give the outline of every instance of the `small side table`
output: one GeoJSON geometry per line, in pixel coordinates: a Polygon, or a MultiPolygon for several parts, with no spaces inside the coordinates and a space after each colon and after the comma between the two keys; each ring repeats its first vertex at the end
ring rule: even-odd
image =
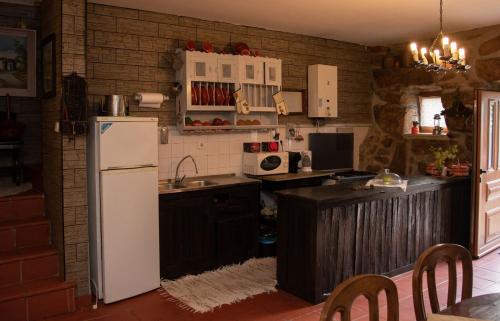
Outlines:
{"type": "Polygon", "coordinates": [[[12,159],[12,174],[13,180],[18,187],[23,179],[23,157],[22,153],[23,143],[22,141],[5,141],[0,143],[0,153],[4,154],[10,152],[12,159]]]}

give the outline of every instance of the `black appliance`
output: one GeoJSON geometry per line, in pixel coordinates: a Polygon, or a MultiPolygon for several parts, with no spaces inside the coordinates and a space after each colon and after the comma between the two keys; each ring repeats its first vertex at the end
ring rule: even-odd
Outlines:
{"type": "Polygon", "coordinates": [[[368,180],[374,178],[376,175],[376,173],[365,171],[359,171],[352,170],[348,171],[342,172],[337,172],[332,175],[332,178],[338,182],[346,182],[358,180],[368,180]]]}
{"type": "Polygon", "coordinates": [[[312,169],[317,170],[330,170],[334,171],[341,170],[353,170],[353,151],[354,137],[353,133],[311,133],[309,136],[309,148],[312,153],[312,169]]]}
{"type": "Polygon", "coordinates": [[[289,173],[298,173],[298,164],[300,161],[302,157],[300,152],[288,152],[289,154],[289,173]]]}

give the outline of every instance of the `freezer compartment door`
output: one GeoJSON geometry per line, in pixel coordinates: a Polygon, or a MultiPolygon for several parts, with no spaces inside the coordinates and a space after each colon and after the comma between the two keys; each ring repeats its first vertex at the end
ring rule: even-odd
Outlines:
{"type": "Polygon", "coordinates": [[[158,205],[158,171],[157,167],[135,169],[103,171],[100,176],[101,198],[101,206],[102,272],[104,302],[108,303],[131,297],[160,287],[159,254],[159,228],[158,205]]]}
{"type": "Polygon", "coordinates": [[[121,168],[128,168],[142,166],[158,166],[158,145],[157,122],[98,122],[98,131],[99,169],[103,170],[121,168]]]}

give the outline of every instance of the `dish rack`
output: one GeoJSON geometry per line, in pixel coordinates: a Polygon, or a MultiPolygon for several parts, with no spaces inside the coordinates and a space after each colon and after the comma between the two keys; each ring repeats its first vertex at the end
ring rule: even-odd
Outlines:
{"type": "Polygon", "coordinates": [[[278,116],[273,95],[281,90],[281,59],[231,55],[179,50],[174,63],[176,71],[176,81],[182,85],[182,89],[176,99],[177,127],[181,133],[214,132],[224,132],[242,130],[268,130],[278,127],[278,116]],[[238,113],[233,96],[234,92],[241,89],[249,107],[249,114],[238,113]]]}

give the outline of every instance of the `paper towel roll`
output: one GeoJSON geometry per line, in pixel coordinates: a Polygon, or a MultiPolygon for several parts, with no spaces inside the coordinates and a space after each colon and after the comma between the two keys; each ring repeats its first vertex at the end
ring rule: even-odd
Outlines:
{"type": "Polygon", "coordinates": [[[166,100],[169,98],[161,93],[138,93],[135,95],[135,99],[139,102],[139,107],[154,108],[160,108],[161,104],[166,100]]]}

